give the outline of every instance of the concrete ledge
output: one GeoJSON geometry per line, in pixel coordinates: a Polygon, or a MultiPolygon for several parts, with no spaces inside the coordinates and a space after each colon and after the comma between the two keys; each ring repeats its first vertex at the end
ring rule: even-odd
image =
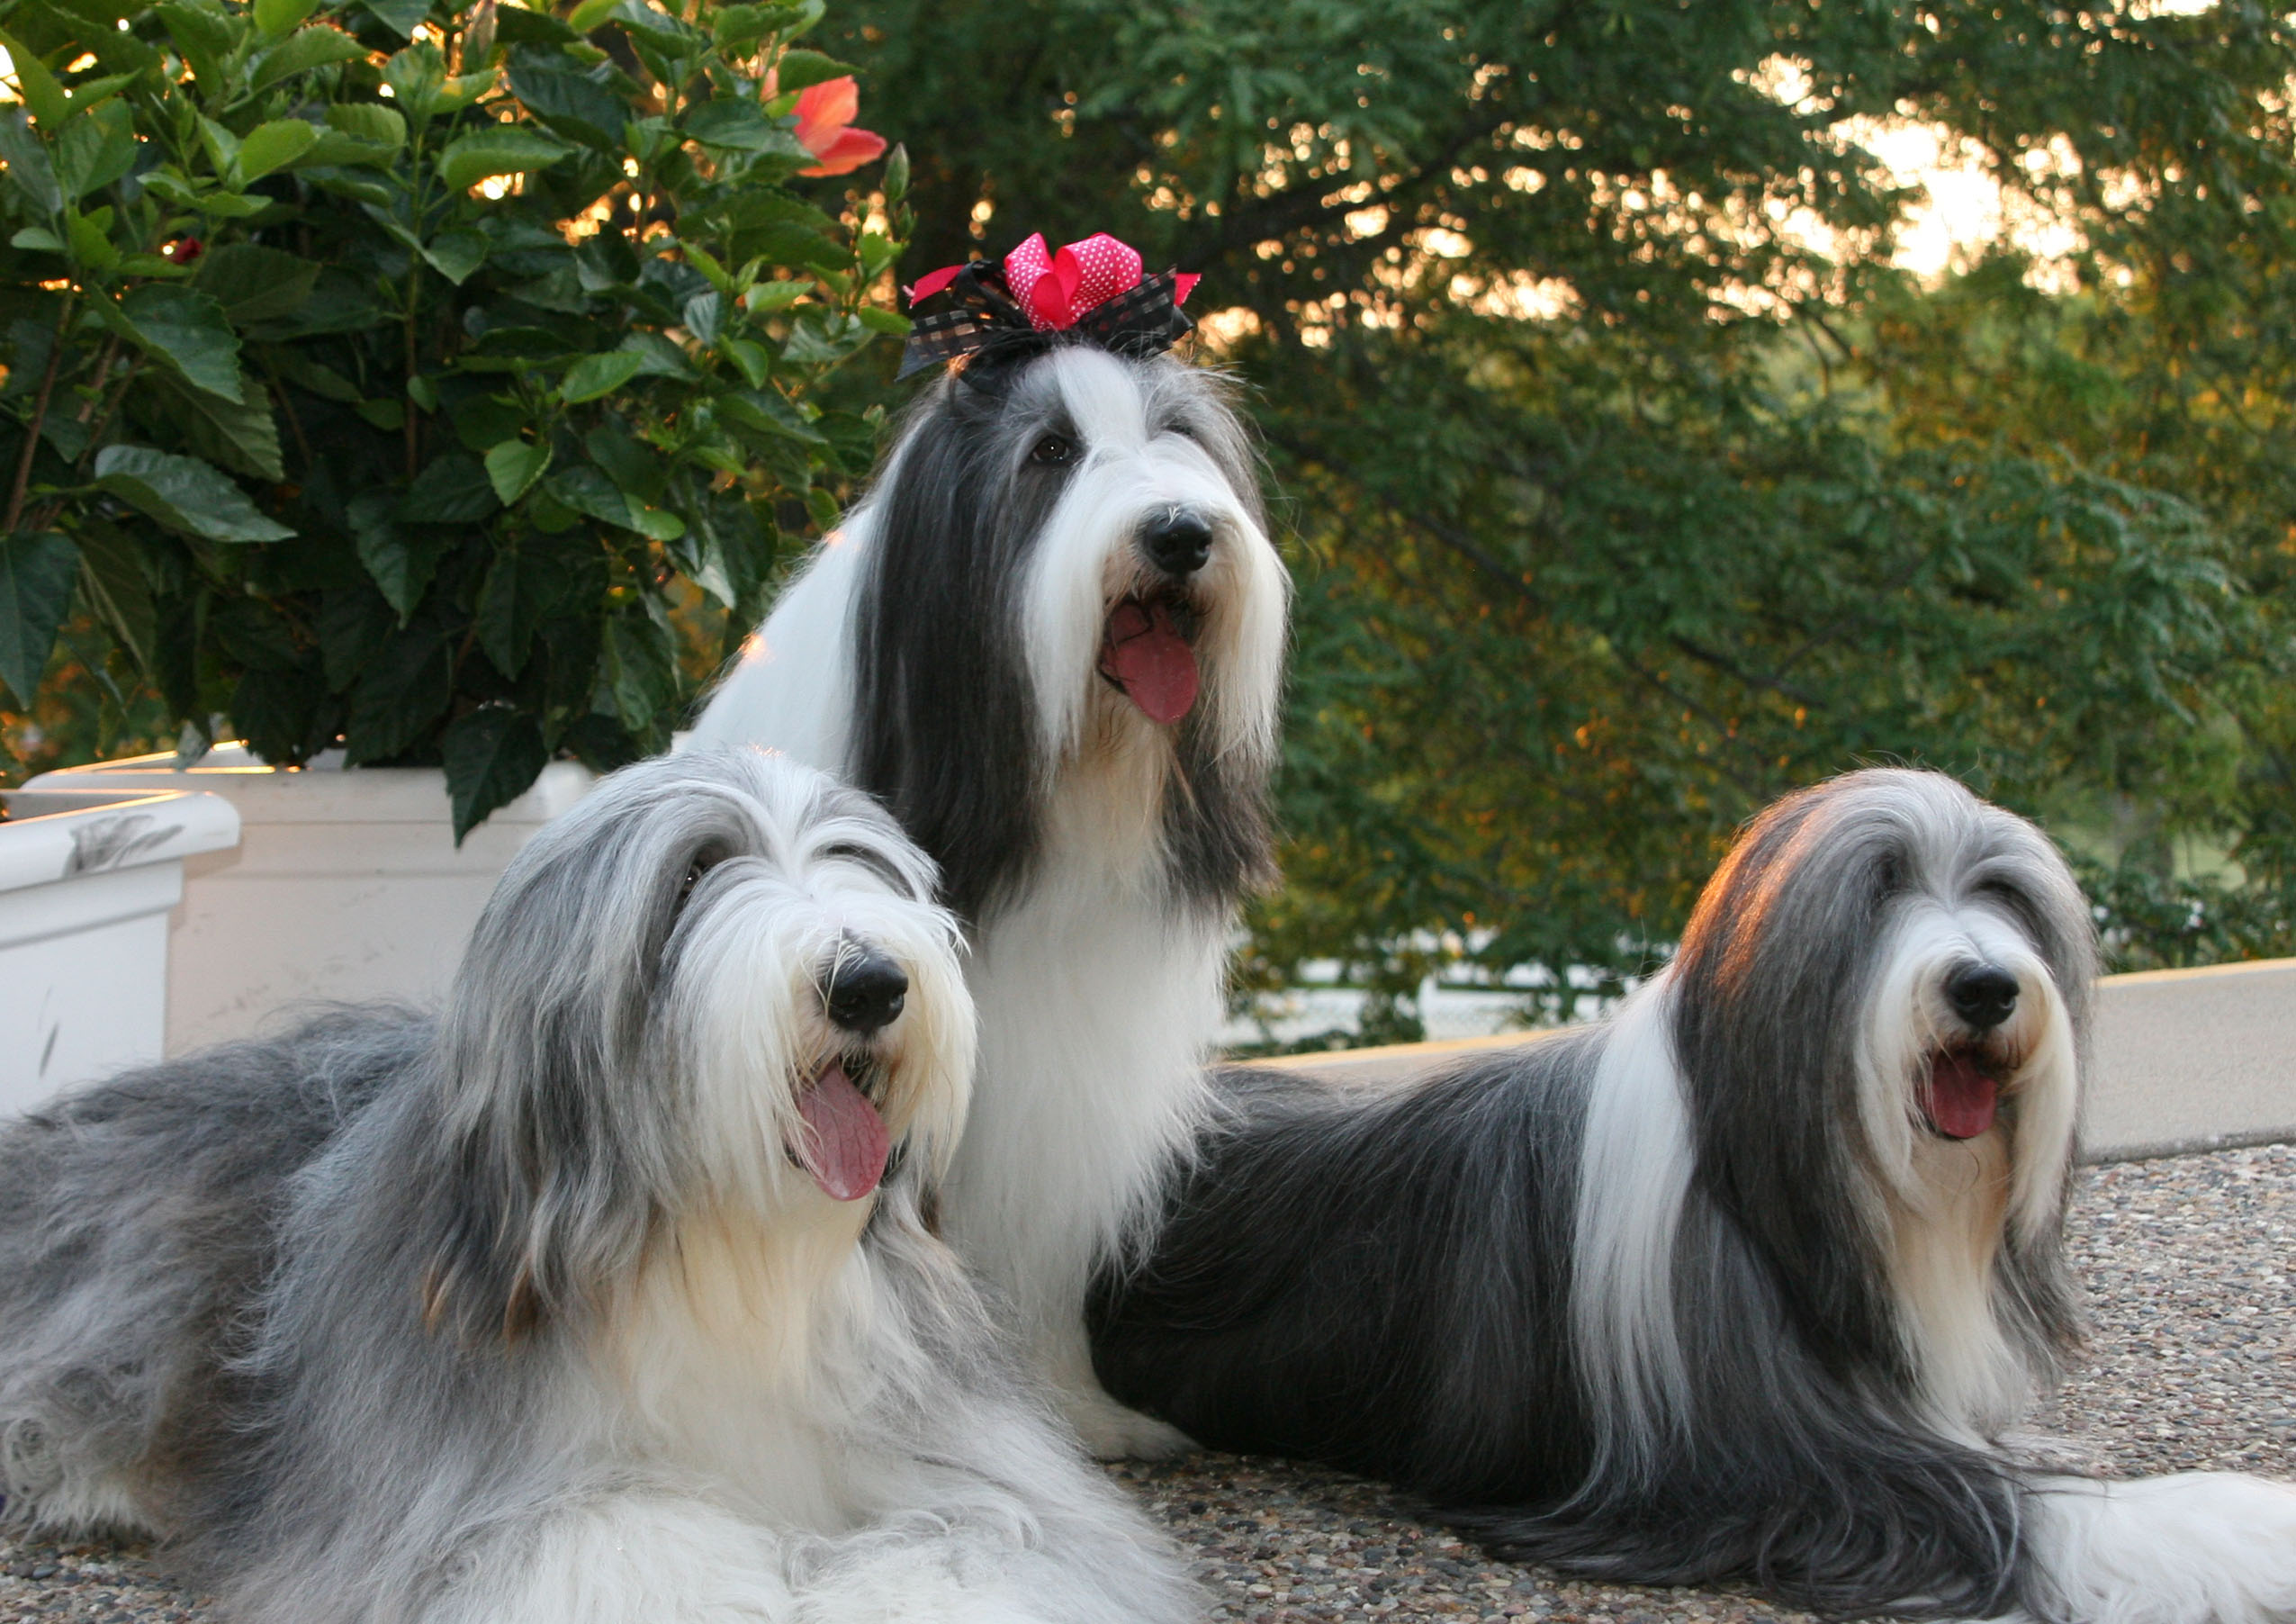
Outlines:
{"type": "MultiPolygon", "coordinates": [[[[2099,983],[2094,1060],[2083,1129],[2084,1160],[2099,1164],[2296,1140],[2296,958],[2108,977],[2099,983]]],[[[1284,1057],[1260,1063],[1311,1072],[1337,1082],[1381,1083],[1554,1035],[1546,1030],[1466,1040],[1284,1057]]]]}

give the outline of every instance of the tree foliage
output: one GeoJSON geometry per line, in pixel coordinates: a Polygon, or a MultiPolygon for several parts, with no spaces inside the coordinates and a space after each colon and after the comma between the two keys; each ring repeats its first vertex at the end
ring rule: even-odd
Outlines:
{"type": "Polygon", "coordinates": [[[0,14],[22,104],[0,110],[6,248],[0,250],[0,467],[14,475],[0,530],[0,683],[29,700],[60,627],[77,612],[76,650],[124,716],[144,686],[200,733],[220,716],[268,762],[296,764],[338,743],[351,762],[443,763],[460,834],[522,790],[555,753],[605,767],[663,746],[692,690],[671,610],[698,591],[740,633],[760,614],[784,534],[833,516],[832,485],[867,462],[875,420],[815,402],[831,372],[901,319],[869,304],[870,286],[899,252],[902,158],[889,164],[879,212],[864,221],[797,177],[821,166],[797,132],[800,95],[845,69],[796,41],[821,19],[820,0],[657,8],[640,0],[588,0],[566,13],[461,0],[12,0],[0,14]]]}
{"type": "Polygon", "coordinates": [[[2062,831],[2083,855],[2126,962],[2296,948],[2296,708],[2289,704],[2291,229],[2294,33],[2274,13],[2228,0],[2196,15],[2139,5],[1696,0],[863,0],[840,21],[918,149],[919,266],[1104,228],[1207,278],[1197,297],[1214,353],[1251,382],[1297,543],[1301,599],[1283,777],[1287,885],[1257,912],[1246,984],[1276,987],[1323,959],[1374,993],[1362,1037],[1410,1036],[1422,979],[1586,965],[1629,974],[1663,947],[1734,827],[1784,789],[1868,761],[1937,764],[2062,831]],[[1968,141],[2016,207],[2078,232],[2062,263],[2037,266],[2009,244],[1933,289],[1892,264],[1914,196],[1871,153],[1876,131],[1909,120],[1968,141]],[[2179,878],[2167,853],[2187,837],[2229,848],[2239,867],[2219,880],[2179,878]]]}

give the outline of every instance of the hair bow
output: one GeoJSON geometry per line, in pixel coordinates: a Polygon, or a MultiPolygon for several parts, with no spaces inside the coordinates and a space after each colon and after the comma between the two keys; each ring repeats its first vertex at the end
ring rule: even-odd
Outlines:
{"type": "Polygon", "coordinates": [[[978,260],[931,272],[906,290],[912,308],[946,292],[953,301],[951,307],[915,320],[899,376],[986,350],[1049,345],[1064,334],[1126,355],[1149,355],[1164,350],[1194,325],[1180,307],[1200,277],[1173,270],[1145,276],[1140,253],[1104,232],[1051,251],[1040,234],[1033,234],[1000,260],[978,260]]]}

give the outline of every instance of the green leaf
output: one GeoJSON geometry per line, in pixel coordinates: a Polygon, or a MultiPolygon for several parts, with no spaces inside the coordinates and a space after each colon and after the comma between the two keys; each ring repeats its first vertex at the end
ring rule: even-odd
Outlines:
{"type": "Polygon", "coordinates": [[[620,350],[581,357],[568,371],[560,387],[561,399],[571,404],[597,399],[624,386],[644,368],[644,357],[635,353],[620,350]]]}
{"type": "Polygon", "coordinates": [[[682,312],[682,323],[689,333],[706,347],[714,345],[717,339],[724,301],[716,291],[698,294],[686,302],[682,312]]]}
{"type": "Polygon", "coordinates": [[[874,306],[863,306],[855,313],[863,325],[877,333],[896,338],[905,338],[913,330],[913,322],[895,311],[874,306]]]}
{"type": "Polygon", "coordinates": [[[357,139],[385,145],[395,150],[405,144],[407,130],[405,119],[394,110],[376,103],[352,103],[329,105],[326,114],[327,122],[334,129],[357,139]]]}
{"type": "Polygon", "coordinates": [[[629,503],[632,527],[651,539],[666,542],[678,540],[687,533],[684,521],[675,514],[662,509],[642,505],[634,500],[629,503]]]}
{"type": "Polygon", "coordinates": [[[751,4],[736,4],[718,6],[712,19],[713,37],[720,49],[733,54],[743,54],[776,26],[772,8],[751,4]]]}
{"type": "Polygon", "coordinates": [[[771,359],[764,346],[749,339],[726,336],[717,340],[716,347],[719,352],[734,361],[752,387],[761,389],[766,385],[771,374],[771,359]]]}
{"type": "Polygon", "coordinates": [[[158,615],[149,579],[144,570],[140,547],[116,528],[97,519],[78,520],[78,539],[84,573],[82,579],[89,607],[139,669],[150,670],[156,651],[158,615]]]}
{"type": "Polygon", "coordinates": [[[495,493],[505,508],[514,503],[539,479],[552,459],[548,447],[515,439],[498,444],[487,453],[483,464],[495,493]]]}
{"type": "Polygon", "coordinates": [[[565,143],[537,131],[502,124],[455,140],[442,151],[437,161],[437,174],[450,189],[460,191],[491,176],[530,171],[557,163],[572,150],[565,143]]]}
{"type": "Polygon", "coordinates": [[[443,555],[454,546],[451,533],[441,530],[401,527],[392,511],[399,503],[392,492],[378,491],[364,492],[347,506],[347,516],[362,564],[403,625],[414,615],[443,555]]]}
{"type": "Polygon", "coordinates": [[[185,449],[240,474],[275,483],[285,478],[276,423],[268,394],[254,379],[243,377],[243,401],[236,403],[185,384],[166,371],[152,371],[142,383],[162,405],[167,417],[183,434],[185,449]]]}
{"type": "Polygon", "coordinates": [[[776,63],[776,80],[778,91],[784,95],[803,90],[819,83],[857,72],[853,67],[815,50],[799,49],[786,51],[776,63]]]}
{"type": "Polygon", "coordinates": [[[239,341],[217,300],[187,286],[147,284],[131,290],[116,307],[132,326],[133,335],[148,351],[165,360],[193,384],[236,402],[241,400],[238,359],[239,341]]]}
{"type": "Polygon", "coordinates": [[[582,0],[566,17],[567,25],[580,34],[587,34],[594,30],[614,13],[621,0],[582,0]]]}
{"type": "Polygon", "coordinates": [[[441,740],[442,761],[453,808],[455,837],[458,844],[472,828],[528,789],[549,762],[549,753],[536,720],[505,703],[485,705],[458,718],[447,727],[441,740]]]}
{"type": "Polygon", "coordinates": [[[233,327],[286,319],[304,308],[321,272],[320,265],[277,248],[249,243],[233,243],[208,250],[200,259],[192,286],[217,302],[233,327]]]}
{"type": "Polygon", "coordinates": [[[577,42],[581,37],[568,24],[547,13],[518,5],[504,4],[496,8],[497,42],[506,47],[530,45],[554,47],[577,42]]]}
{"type": "Polygon", "coordinates": [[[263,122],[243,138],[239,155],[239,175],[242,183],[251,182],[296,161],[311,149],[320,136],[313,125],[296,118],[263,122]]]}
{"type": "Polygon", "coordinates": [[[140,447],[115,445],[98,452],[95,465],[95,484],[171,529],[220,542],[251,543],[284,540],[295,536],[294,531],[265,517],[233,482],[204,461],[140,447]]]}
{"type": "Polygon", "coordinates": [[[62,207],[63,197],[45,145],[31,128],[21,108],[10,108],[0,113],[0,160],[5,161],[7,183],[40,214],[53,214],[62,207]]]}
{"type": "Polygon", "coordinates": [[[396,156],[397,148],[363,140],[332,130],[320,130],[311,148],[297,159],[293,167],[304,169],[325,167],[387,167],[396,156]]]}
{"type": "Polygon", "coordinates": [[[5,49],[14,68],[14,76],[20,91],[22,103],[47,134],[56,135],[72,113],[70,101],[59,82],[35,52],[13,35],[0,30],[0,49],[5,49]]]}
{"type": "Polygon", "coordinates": [[[744,308],[753,314],[770,314],[789,308],[814,291],[814,283],[802,280],[779,280],[753,284],[743,296],[744,308]]]}
{"type": "Polygon", "coordinates": [[[509,63],[509,80],[512,94],[552,131],[599,150],[619,154],[624,125],[631,114],[627,104],[613,94],[600,76],[611,68],[582,69],[560,52],[528,48],[512,50],[509,63]]]}
{"type": "Polygon", "coordinates": [[[491,246],[483,234],[473,229],[459,227],[442,231],[422,248],[424,258],[457,287],[484,262],[491,246]]]}
{"type": "Polygon", "coordinates": [[[692,109],[680,122],[685,137],[707,146],[730,150],[779,153],[787,157],[806,152],[785,126],[768,117],[758,102],[745,98],[724,98],[707,102],[692,109]]]}
{"type": "Polygon", "coordinates": [[[420,473],[397,506],[396,518],[406,523],[454,525],[473,523],[491,516],[499,505],[487,470],[478,458],[456,451],[436,458],[420,473]]]}
{"type": "Polygon", "coordinates": [[[66,198],[74,200],[113,184],[132,168],[140,150],[134,135],[132,113],[127,105],[113,101],[68,124],[56,142],[55,167],[57,177],[66,198]]]}
{"type": "Polygon", "coordinates": [[[240,30],[228,15],[183,0],[166,0],[154,8],[182,58],[192,69],[195,87],[203,96],[218,96],[224,91],[228,76],[226,64],[239,41],[240,30]]]}
{"type": "Polygon", "coordinates": [[[814,446],[827,445],[825,438],[788,401],[771,389],[736,392],[721,397],[716,403],[720,419],[759,433],[814,446]]]}
{"type": "Polygon", "coordinates": [[[72,257],[79,264],[99,272],[108,271],[120,262],[120,252],[108,235],[105,226],[113,212],[107,206],[96,217],[84,216],[66,211],[67,235],[72,257]]]}
{"type": "Polygon", "coordinates": [[[626,529],[633,528],[630,501],[602,471],[586,465],[579,465],[549,474],[544,482],[544,490],[563,506],[608,524],[626,529]]]}
{"type": "Polygon", "coordinates": [[[473,614],[473,627],[488,659],[505,678],[516,680],[525,667],[533,636],[556,597],[563,582],[547,561],[518,551],[504,548],[497,552],[482,584],[473,614]]]}
{"type": "Polygon", "coordinates": [[[646,615],[617,614],[608,619],[603,645],[604,668],[601,681],[613,712],[633,734],[643,734],[660,713],[671,709],[678,700],[674,639],[657,606],[648,600],[646,615]]]}
{"type": "Polygon", "coordinates": [[[409,38],[429,14],[429,0],[361,0],[364,9],[402,38],[409,38]]]}
{"type": "Polygon", "coordinates": [[[197,131],[213,169],[226,179],[237,171],[239,140],[237,133],[212,119],[201,114],[197,122],[197,131]]]}
{"type": "Polygon", "coordinates": [[[20,708],[30,709],[59,628],[68,611],[81,560],[79,547],[70,537],[51,532],[19,533],[0,539],[0,678],[14,693],[20,708]]]}
{"type": "Polygon", "coordinates": [[[350,686],[399,623],[394,610],[370,582],[356,582],[328,589],[321,599],[318,631],[328,691],[339,693],[350,686]]]}
{"type": "Polygon", "coordinates": [[[271,206],[271,200],[262,196],[244,196],[223,191],[212,191],[200,194],[192,201],[191,206],[203,212],[221,218],[239,219],[259,214],[271,206]]]}
{"type": "Polygon", "coordinates": [[[364,667],[352,690],[345,734],[346,754],[351,765],[389,759],[407,752],[445,715],[452,697],[451,660],[444,629],[426,618],[394,633],[364,667]]]}
{"type": "Polygon", "coordinates": [[[400,112],[419,126],[435,115],[446,84],[446,60],[437,47],[427,41],[410,45],[392,54],[383,66],[382,77],[390,89],[400,112]]]}
{"type": "Polygon", "coordinates": [[[287,33],[306,19],[317,9],[318,0],[254,0],[252,10],[257,25],[266,36],[275,39],[287,33]]]}
{"type": "Polygon", "coordinates": [[[51,252],[60,254],[67,252],[65,243],[51,232],[36,227],[28,227],[19,230],[11,239],[11,246],[25,250],[51,252]]]}
{"type": "MultiPolygon", "coordinates": [[[[320,25],[300,30],[259,58],[252,80],[252,88],[260,91],[296,75],[324,66],[362,59],[367,51],[356,40],[331,26],[320,25]]],[[[337,108],[329,108],[329,123],[334,124],[337,108]]]]}
{"type": "Polygon", "coordinates": [[[707,36],[643,0],[621,0],[609,13],[638,45],[648,46],[672,58],[691,54],[707,42],[707,36]]]}

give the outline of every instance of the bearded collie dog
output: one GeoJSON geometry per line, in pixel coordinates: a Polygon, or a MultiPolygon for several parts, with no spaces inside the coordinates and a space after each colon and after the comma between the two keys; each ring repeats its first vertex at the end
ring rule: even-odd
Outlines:
{"type": "Polygon", "coordinates": [[[2000,1440],[2076,1341],[2075,1294],[2060,1255],[2095,956],[2090,916],[2063,860],[2037,829],[1932,772],[1852,772],[1784,800],[1754,822],[1703,895],[1671,962],[1606,1022],[1375,1092],[1272,1070],[1231,1072],[1147,1262],[1104,1274],[1093,1305],[1098,1370],[1109,1392],[1216,1448],[1322,1460],[1416,1490],[1498,1553],[1608,1579],[1661,1583],[1743,1582],[1818,1611],[2021,1612],[2064,1624],[2198,1624],[2296,1618],[2296,1489],[2246,1476],[2197,1474],[2119,1483],[2045,1472],[2000,1440]]]}
{"type": "Polygon", "coordinates": [[[1197,1600],[1157,1537],[1085,1460],[1017,1366],[927,1215],[966,1109],[975,1025],[932,865],[866,797],[759,752],[707,752],[628,767],[536,835],[510,865],[481,920],[442,1013],[338,1008],[292,1032],[131,1072],[0,1130],[0,1522],[45,1531],[121,1527],[168,1536],[234,1617],[264,1624],[703,1624],[1184,1620],[1197,1600]]]}
{"type": "Polygon", "coordinates": [[[1087,1442],[1102,1454],[1166,1452],[1186,1440],[1108,1400],[1094,1382],[1082,1315],[1089,1278],[1152,1221],[1211,1099],[1205,1063],[1223,1016],[1223,970],[1239,899],[1273,873],[1266,786],[1274,754],[1289,582],[1265,532],[1251,441],[1221,378],[1163,354],[1129,355],[1075,341],[979,356],[934,379],[914,405],[867,494],[788,591],[697,724],[697,744],[761,744],[840,774],[881,798],[941,869],[944,898],[966,924],[982,1043],[972,1115],[941,1204],[948,1238],[1008,1301],[1019,1331],[1087,1442]]]}

